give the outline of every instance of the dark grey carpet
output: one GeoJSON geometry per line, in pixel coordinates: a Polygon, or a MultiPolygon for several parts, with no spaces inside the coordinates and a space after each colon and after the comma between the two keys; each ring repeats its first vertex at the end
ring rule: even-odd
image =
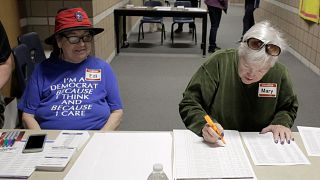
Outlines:
{"type": "Polygon", "coordinates": [[[181,94],[188,83],[189,79],[192,75],[205,60],[198,55],[187,55],[189,56],[177,55],[151,54],[125,53],[120,54],[120,55],[112,61],[112,65],[118,76],[122,96],[125,108],[124,120],[119,130],[171,130],[175,128],[184,128],[179,116],[178,109],[178,104],[181,98],[181,94]]]}
{"type": "MultiPolygon", "coordinates": [[[[188,25],[184,25],[185,32],[175,38],[176,43],[174,47],[171,46],[170,36],[171,18],[166,18],[167,39],[162,47],[160,44],[160,32],[154,33],[145,33],[145,39],[141,43],[137,43],[137,29],[134,29],[129,38],[130,48],[122,48],[120,54],[114,58],[111,64],[117,75],[125,108],[124,119],[119,130],[170,130],[184,127],[178,112],[178,104],[182,96],[183,91],[191,77],[206,58],[202,58],[200,47],[201,31],[201,23],[197,21],[198,41],[198,45],[194,45],[191,36],[188,32],[188,25]]],[[[293,56],[289,53],[285,53],[280,60],[287,66],[292,77],[299,100],[300,105],[297,119],[294,125],[299,125],[320,127],[320,96],[319,92],[320,82],[320,78],[302,64],[293,56]]],[[[238,46],[235,42],[239,39],[242,29],[242,7],[236,6],[231,6],[228,11],[228,14],[223,14],[217,38],[217,44],[223,48],[234,48],[238,46]]],[[[147,24],[144,29],[148,31],[147,24]]],[[[297,131],[296,126],[292,130],[297,131]]],[[[207,25],[210,26],[210,21],[207,25]]]]}

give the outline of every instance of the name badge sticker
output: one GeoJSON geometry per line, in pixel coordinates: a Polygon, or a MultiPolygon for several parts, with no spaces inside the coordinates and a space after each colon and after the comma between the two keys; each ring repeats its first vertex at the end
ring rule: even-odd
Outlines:
{"type": "Polygon", "coordinates": [[[86,81],[101,81],[101,69],[86,69],[85,78],[86,81]]]}
{"type": "Polygon", "coordinates": [[[277,83],[259,83],[258,96],[259,97],[274,97],[274,99],[277,95],[277,83]]]}

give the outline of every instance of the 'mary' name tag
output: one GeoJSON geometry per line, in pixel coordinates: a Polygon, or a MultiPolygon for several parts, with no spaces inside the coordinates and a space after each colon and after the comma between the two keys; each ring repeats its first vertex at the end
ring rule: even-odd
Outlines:
{"type": "Polygon", "coordinates": [[[258,96],[259,97],[276,97],[277,93],[277,84],[275,83],[259,83],[258,96]]]}

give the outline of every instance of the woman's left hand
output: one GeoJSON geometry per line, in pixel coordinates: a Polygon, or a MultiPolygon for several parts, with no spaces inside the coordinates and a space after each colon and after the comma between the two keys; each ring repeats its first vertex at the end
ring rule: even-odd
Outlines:
{"type": "Polygon", "coordinates": [[[284,144],[286,141],[289,145],[291,140],[292,141],[294,140],[292,134],[291,129],[288,128],[284,126],[280,125],[270,125],[261,130],[261,134],[267,133],[268,132],[272,132],[273,134],[275,144],[276,143],[278,143],[280,139],[281,144],[284,144]]]}

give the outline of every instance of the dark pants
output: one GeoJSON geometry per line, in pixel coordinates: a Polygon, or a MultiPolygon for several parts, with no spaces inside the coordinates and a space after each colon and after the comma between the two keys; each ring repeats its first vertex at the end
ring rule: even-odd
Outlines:
{"type": "Polygon", "coordinates": [[[213,50],[217,47],[216,43],[216,39],[217,33],[219,26],[222,14],[222,9],[215,7],[207,5],[209,13],[209,14],[211,25],[209,39],[209,50],[213,50]]]}
{"type": "Polygon", "coordinates": [[[255,0],[245,0],[245,13],[243,19],[243,31],[242,35],[243,35],[255,24],[254,17],[254,12],[255,8],[254,6],[255,0]]]}
{"type": "MultiPolygon", "coordinates": [[[[175,0],[178,1],[190,1],[191,3],[191,7],[198,7],[198,0],[175,0]]],[[[178,29],[182,29],[183,27],[183,23],[178,23],[178,29]]],[[[193,28],[194,26],[194,24],[193,23],[189,23],[189,28],[193,28]]]]}

